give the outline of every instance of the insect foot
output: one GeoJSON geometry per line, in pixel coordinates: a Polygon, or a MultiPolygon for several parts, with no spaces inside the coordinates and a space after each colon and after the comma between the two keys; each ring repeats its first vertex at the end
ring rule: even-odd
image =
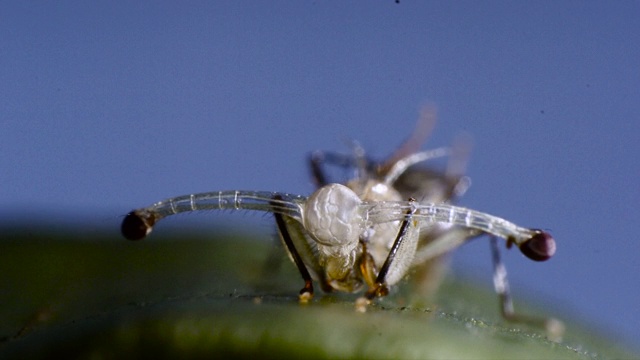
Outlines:
{"type": "Polygon", "coordinates": [[[314,292],[313,289],[313,284],[311,278],[305,280],[305,286],[300,290],[299,295],[299,303],[302,304],[308,304],[313,297],[314,292]]]}
{"type": "Polygon", "coordinates": [[[360,297],[356,300],[355,305],[356,312],[363,313],[367,312],[367,308],[371,302],[369,299],[363,296],[364,297],[360,297]]]}

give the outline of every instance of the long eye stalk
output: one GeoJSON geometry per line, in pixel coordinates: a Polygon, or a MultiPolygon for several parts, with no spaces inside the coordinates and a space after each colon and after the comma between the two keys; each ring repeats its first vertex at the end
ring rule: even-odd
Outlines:
{"type": "MultiPolygon", "coordinates": [[[[435,223],[444,223],[473,229],[505,239],[508,245],[516,244],[524,255],[535,261],[544,261],[554,255],[556,248],[555,241],[551,235],[541,230],[521,227],[504,219],[478,211],[448,204],[433,204],[423,203],[416,205],[406,201],[398,202],[364,202],[359,206],[363,221],[367,223],[378,223],[402,220],[408,209],[415,207],[414,219],[424,226],[429,226],[435,223]]],[[[291,217],[304,224],[303,208],[309,198],[303,196],[263,191],[220,191],[181,196],[161,201],[148,207],[135,210],[126,215],[121,226],[122,235],[129,240],[139,240],[144,238],[150,233],[157,222],[165,217],[183,212],[230,209],[237,210],[252,210],[277,213],[291,217]]],[[[361,224],[363,229],[368,224],[361,224]]]]}

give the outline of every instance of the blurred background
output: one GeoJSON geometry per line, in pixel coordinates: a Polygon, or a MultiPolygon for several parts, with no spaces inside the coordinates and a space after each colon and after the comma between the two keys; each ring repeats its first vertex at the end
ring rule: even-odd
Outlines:
{"type": "MultiPolygon", "coordinates": [[[[543,300],[562,314],[578,318],[627,343],[640,343],[637,229],[640,163],[640,3],[636,1],[603,2],[565,1],[475,3],[471,1],[433,3],[389,0],[372,2],[298,1],[261,3],[234,1],[176,3],[162,2],[2,2],[0,12],[0,224],[86,228],[118,238],[120,222],[128,211],[171,196],[214,190],[264,190],[308,194],[312,189],[305,156],[317,149],[349,152],[348,142],[356,138],[373,157],[384,158],[410,134],[423,104],[432,103],[438,106],[438,122],[425,148],[449,145],[459,134],[469,133],[474,141],[468,171],[473,185],[459,204],[501,216],[524,226],[548,229],[557,240],[558,254],[547,263],[533,263],[514,251],[505,254],[515,299],[531,296],[543,300]]],[[[268,236],[274,233],[272,219],[259,213],[188,214],[169,219],[157,227],[163,231],[190,226],[214,232],[218,227],[252,229],[268,236]]],[[[455,273],[470,274],[491,288],[491,264],[488,242],[481,239],[461,248],[454,256],[455,273]]]]}

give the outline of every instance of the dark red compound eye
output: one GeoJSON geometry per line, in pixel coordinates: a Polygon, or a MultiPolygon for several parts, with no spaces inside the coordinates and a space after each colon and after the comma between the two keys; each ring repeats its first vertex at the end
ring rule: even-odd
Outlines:
{"type": "Polygon", "coordinates": [[[150,230],[150,228],[146,222],[138,215],[134,212],[130,212],[123,220],[121,227],[121,231],[124,237],[129,240],[140,240],[146,237],[150,230]]]}
{"type": "Polygon", "coordinates": [[[553,238],[550,234],[541,230],[535,230],[536,234],[519,246],[522,253],[529,258],[535,261],[546,261],[555,254],[556,248],[555,240],[553,238]]]}

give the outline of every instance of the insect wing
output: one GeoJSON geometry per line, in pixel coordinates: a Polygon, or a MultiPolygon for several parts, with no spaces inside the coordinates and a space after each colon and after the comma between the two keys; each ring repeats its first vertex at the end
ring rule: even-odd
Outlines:
{"type": "Polygon", "coordinates": [[[389,286],[397,283],[405,276],[412,265],[418,244],[420,232],[420,228],[418,222],[413,219],[409,219],[408,227],[395,254],[394,259],[388,271],[386,281],[389,286]]]}

